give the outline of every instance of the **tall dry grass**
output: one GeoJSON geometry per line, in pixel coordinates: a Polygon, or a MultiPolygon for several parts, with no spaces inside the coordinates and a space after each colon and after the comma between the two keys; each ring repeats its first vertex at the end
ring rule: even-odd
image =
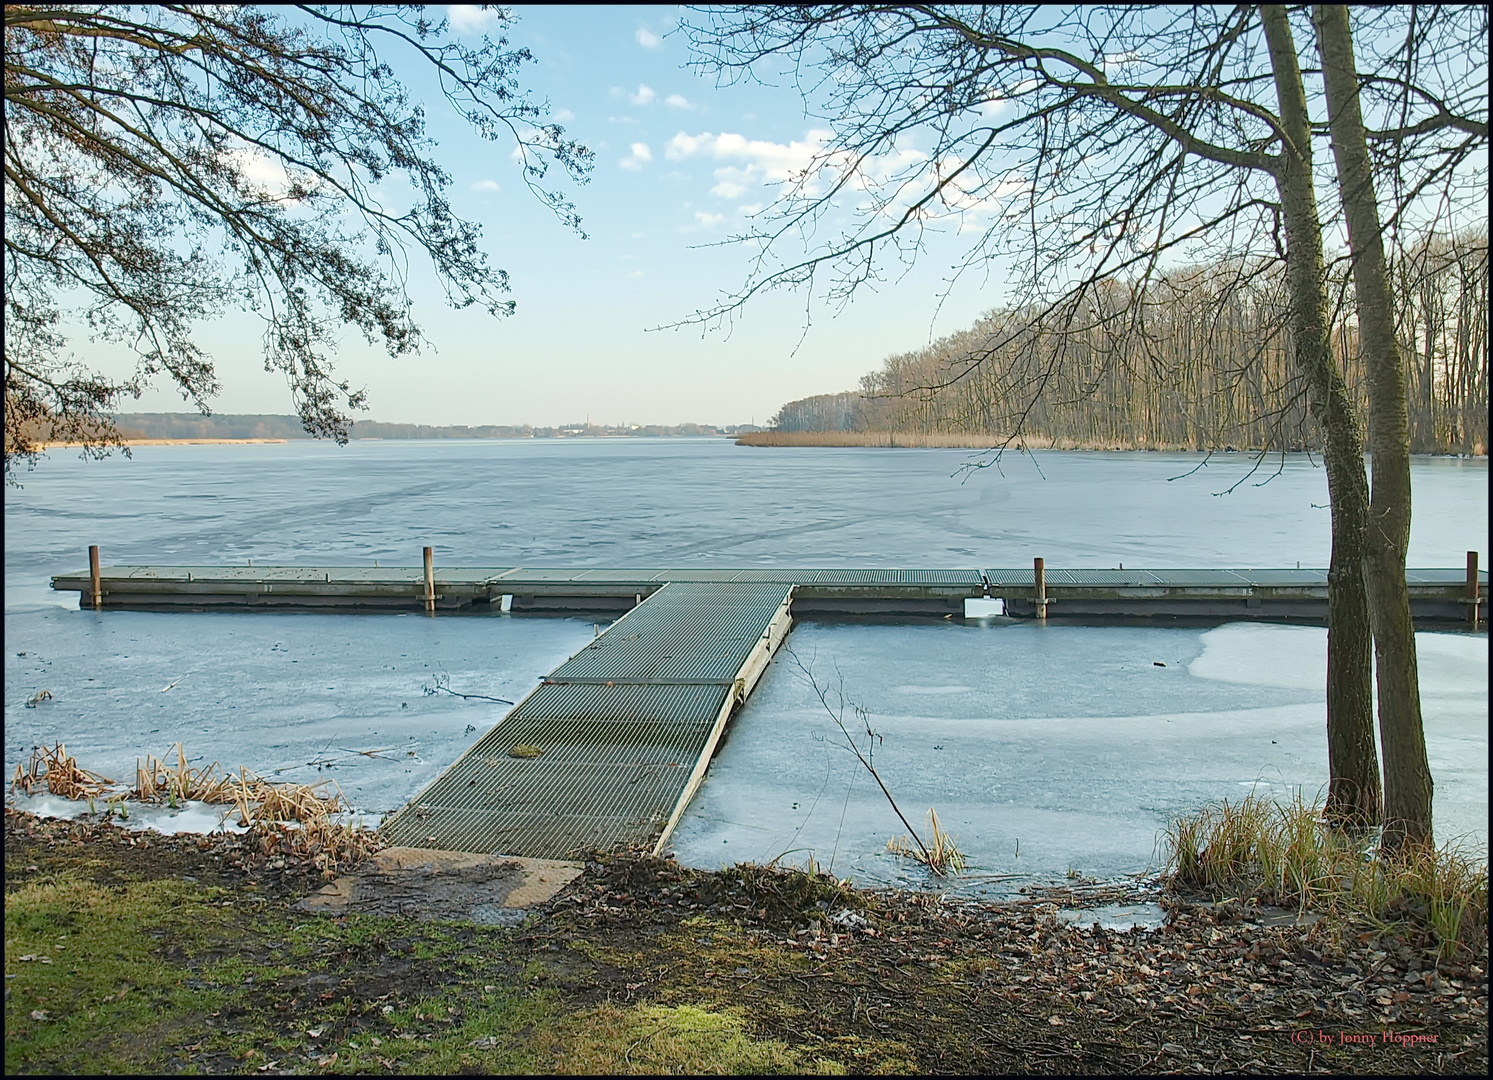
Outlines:
{"type": "Polygon", "coordinates": [[[1250,795],[1236,805],[1226,801],[1175,821],[1165,833],[1168,886],[1177,891],[1201,891],[1218,898],[1226,896],[1318,912],[1342,927],[1361,926],[1383,933],[1407,926],[1432,930],[1445,957],[1461,946],[1478,952],[1487,946],[1488,874],[1486,860],[1455,843],[1391,853],[1379,851],[1374,831],[1337,829],[1326,822],[1320,802],[1307,805],[1297,796],[1288,805],[1250,795]]]}
{"type": "Polygon", "coordinates": [[[324,784],[272,783],[244,768],[237,776],[223,772],[218,762],[198,768],[190,766],[181,742],[160,759],[150,756],[137,763],[135,787],[126,792],[120,784],[80,767],[60,742],[54,748],[38,747],[26,766],[17,766],[10,789],[29,795],[44,787],[49,793],[74,800],[108,797],[110,813],[128,819],[126,799],[178,807],[189,801],[232,806],[242,826],[259,836],[266,855],[282,852],[310,857],[329,873],[340,865],[360,860],[384,846],[377,833],[351,824],[344,817],[351,809],[339,787],[332,781],[330,793],[324,784]]]}
{"type": "Polygon", "coordinates": [[[1150,449],[1170,451],[1191,451],[1192,446],[1149,444],[1143,447],[1109,441],[1080,440],[1039,436],[1014,438],[1008,441],[1006,436],[953,433],[840,431],[769,431],[744,433],[736,438],[736,445],[764,447],[868,447],[891,448],[959,448],[989,450],[1004,447],[1013,450],[1053,449],[1066,450],[1123,450],[1150,449]]]}
{"type": "Polygon", "coordinates": [[[909,844],[907,837],[897,837],[888,842],[887,850],[895,854],[911,858],[926,865],[935,874],[946,876],[962,872],[965,866],[964,854],[957,848],[957,836],[952,836],[944,830],[934,808],[929,807],[928,816],[931,840],[926,849],[909,844]]]}
{"type": "Polygon", "coordinates": [[[60,741],[51,749],[44,746],[34,748],[29,762],[24,766],[18,764],[11,782],[11,792],[20,791],[29,796],[43,786],[51,794],[70,799],[90,799],[104,795],[114,786],[114,781],[80,767],[73,756],[67,753],[64,745],[60,741]]]}

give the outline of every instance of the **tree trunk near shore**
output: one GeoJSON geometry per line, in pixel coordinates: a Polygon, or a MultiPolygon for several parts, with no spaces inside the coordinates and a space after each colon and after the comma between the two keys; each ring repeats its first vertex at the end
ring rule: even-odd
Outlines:
{"type": "Polygon", "coordinates": [[[1371,650],[1372,640],[1364,572],[1364,548],[1368,524],[1369,491],[1356,412],[1332,353],[1320,223],[1313,186],[1309,121],[1304,88],[1285,9],[1266,6],[1259,11],[1270,52],[1284,137],[1276,183],[1282,206],[1288,251],[1286,257],[1295,358],[1310,387],[1311,409],[1325,436],[1324,460],[1330,493],[1332,538],[1328,608],[1327,723],[1329,773],[1327,816],[1337,822],[1377,823],[1383,799],[1374,740],[1371,650]]]}
{"type": "Polygon", "coordinates": [[[1359,88],[1347,7],[1339,5],[1317,5],[1312,12],[1326,91],[1331,139],[1346,220],[1369,393],[1369,442],[1373,466],[1369,522],[1363,554],[1377,668],[1380,739],[1383,750],[1385,817],[1383,845],[1389,848],[1432,843],[1432,782],[1427,760],[1419,695],[1416,646],[1405,572],[1411,517],[1410,439],[1404,362],[1395,337],[1393,301],[1385,266],[1381,224],[1359,100],[1359,88]]]}

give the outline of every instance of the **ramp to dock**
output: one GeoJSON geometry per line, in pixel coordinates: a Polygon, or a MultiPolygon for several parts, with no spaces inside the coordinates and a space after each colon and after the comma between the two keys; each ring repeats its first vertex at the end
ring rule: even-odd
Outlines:
{"type": "Polygon", "coordinates": [[[554,859],[625,843],[662,850],[698,787],[730,716],[749,694],[791,627],[792,583],[679,582],[663,585],[545,678],[539,686],[381,829],[391,845],[554,859]]]}

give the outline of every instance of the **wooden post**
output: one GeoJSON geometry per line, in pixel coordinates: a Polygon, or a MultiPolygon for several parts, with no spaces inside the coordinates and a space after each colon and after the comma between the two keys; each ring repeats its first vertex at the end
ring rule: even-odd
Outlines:
{"type": "Polygon", "coordinates": [[[93,607],[97,610],[101,609],[102,601],[99,547],[92,544],[89,548],[89,561],[93,607]]]}
{"type": "Polygon", "coordinates": [[[424,560],[425,590],[424,600],[427,614],[434,615],[435,611],[435,595],[433,573],[433,548],[427,545],[423,550],[424,560]]]}
{"type": "Polygon", "coordinates": [[[1045,579],[1045,562],[1043,558],[1037,556],[1034,560],[1035,595],[1036,618],[1045,622],[1047,615],[1047,602],[1045,579]]]}
{"type": "Polygon", "coordinates": [[[1466,557],[1466,586],[1469,628],[1475,632],[1478,626],[1479,618],[1479,608],[1480,586],[1478,571],[1479,556],[1477,551],[1468,551],[1466,557]]]}

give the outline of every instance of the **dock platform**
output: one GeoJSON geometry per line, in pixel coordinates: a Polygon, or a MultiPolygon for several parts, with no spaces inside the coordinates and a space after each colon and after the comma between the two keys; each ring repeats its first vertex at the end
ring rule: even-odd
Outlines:
{"type": "MultiPolygon", "coordinates": [[[[608,615],[617,620],[542,682],[414,799],[380,829],[395,846],[554,859],[625,844],[661,852],[699,786],[728,721],[754,688],[797,617],[857,615],[963,617],[967,599],[1000,599],[1006,616],[1085,622],[1218,622],[1241,619],[1324,623],[1327,611],[1327,572],[1321,569],[1129,570],[1047,568],[1039,559],[1031,569],[688,569],[435,568],[429,547],[423,568],[100,566],[93,547],[88,572],[53,577],[53,589],[79,591],[81,606],[185,611],[256,610],[492,612],[608,615]]],[[[1466,569],[1417,569],[1406,572],[1413,614],[1418,622],[1476,628],[1488,579],[1470,552],[1466,569]]]]}
{"type": "Polygon", "coordinates": [[[793,586],[781,583],[679,582],[662,585],[568,661],[556,668],[519,705],[380,829],[392,845],[557,859],[624,844],[662,850],[701,781],[730,716],[749,694],[790,629],[793,586]]]}
{"type": "MultiPolygon", "coordinates": [[[[157,566],[124,565],[99,568],[99,606],[150,610],[283,609],[338,611],[434,610],[444,612],[477,612],[623,614],[670,583],[792,585],[794,616],[868,615],[962,617],[966,599],[1001,599],[1007,616],[1024,617],[1038,614],[1034,569],[948,569],[432,568],[429,581],[417,567],[157,566]]],[[[1160,569],[1132,570],[1047,568],[1045,575],[1045,615],[1055,621],[1273,620],[1325,624],[1327,611],[1326,569],[1160,569]]],[[[1488,572],[1433,568],[1406,571],[1414,618],[1420,623],[1468,623],[1469,609],[1487,597],[1488,572]]],[[[90,571],[54,576],[53,589],[80,592],[80,607],[95,606],[90,571]]]]}

